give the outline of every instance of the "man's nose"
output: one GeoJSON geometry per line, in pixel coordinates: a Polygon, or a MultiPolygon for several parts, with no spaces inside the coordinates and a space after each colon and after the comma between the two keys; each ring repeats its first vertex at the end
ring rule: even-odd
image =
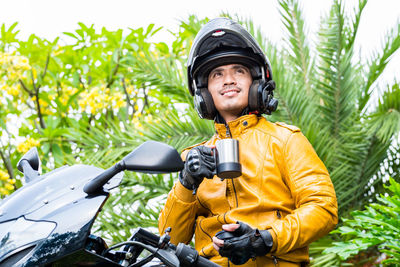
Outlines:
{"type": "Polygon", "coordinates": [[[227,72],[224,76],[224,85],[234,85],[236,84],[236,80],[233,74],[228,72],[228,74],[227,72]]]}

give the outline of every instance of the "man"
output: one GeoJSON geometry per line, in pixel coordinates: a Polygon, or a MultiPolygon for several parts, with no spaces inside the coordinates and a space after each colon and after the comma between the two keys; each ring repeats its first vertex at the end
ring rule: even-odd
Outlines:
{"type": "Polygon", "coordinates": [[[277,102],[273,97],[274,84],[269,62],[259,46],[250,34],[238,24],[226,18],[218,18],[211,21],[202,28],[195,39],[188,59],[188,76],[190,93],[195,96],[195,106],[201,118],[214,120],[216,133],[210,140],[186,149],[181,156],[185,159],[185,167],[179,175],[179,180],[170,192],[165,206],[160,215],[159,229],[162,234],[167,227],[171,227],[171,242],[176,244],[180,242],[188,243],[195,235],[195,247],[199,254],[222,266],[300,266],[309,262],[308,245],[333,229],[337,222],[337,203],[335,193],[328,172],[308,141],[302,134],[298,128],[281,123],[270,123],[260,114],[269,114],[276,109],[277,102]],[[233,138],[239,141],[239,156],[243,174],[238,178],[222,180],[214,175],[216,166],[211,148],[218,139],[233,138]]]}

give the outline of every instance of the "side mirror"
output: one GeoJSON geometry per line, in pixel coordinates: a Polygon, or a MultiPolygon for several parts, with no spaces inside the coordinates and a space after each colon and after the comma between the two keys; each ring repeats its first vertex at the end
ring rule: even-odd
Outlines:
{"type": "Polygon", "coordinates": [[[119,162],[88,182],[84,187],[84,192],[91,194],[99,191],[113,176],[122,171],[125,170],[148,173],[165,173],[176,172],[182,170],[184,165],[179,154],[176,149],[164,143],[153,141],[147,141],[126,156],[119,162]]]}
{"type": "Polygon", "coordinates": [[[31,181],[35,178],[39,176],[39,175],[38,171],[41,163],[40,160],[37,149],[36,147],[33,147],[21,158],[17,164],[17,169],[23,173],[24,173],[26,183],[31,181]]]}
{"type": "Polygon", "coordinates": [[[147,141],[139,146],[133,151],[124,157],[121,162],[125,167],[126,170],[148,173],[166,173],[175,172],[179,171],[183,169],[183,162],[179,154],[176,149],[164,143],[153,141],[147,141]]]}

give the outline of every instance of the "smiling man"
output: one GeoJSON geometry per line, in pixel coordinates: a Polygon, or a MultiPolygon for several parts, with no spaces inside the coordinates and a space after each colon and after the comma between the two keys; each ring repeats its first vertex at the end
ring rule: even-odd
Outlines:
{"type": "Polygon", "coordinates": [[[208,90],[211,95],[218,113],[223,117],[226,122],[231,121],[239,117],[241,113],[248,105],[248,94],[250,86],[252,83],[252,78],[248,68],[240,64],[229,64],[231,65],[220,66],[212,70],[208,76],[208,90]]]}
{"type": "Polygon", "coordinates": [[[327,170],[306,138],[297,127],[280,123],[269,122],[262,114],[271,114],[277,107],[277,100],[272,96],[275,86],[269,61],[253,37],[240,25],[226,18],[217,18],[206,24],[198,33],[193,43],[188,61],[188,79],[189,91],[193,95],[196,109],[200,117],[214,121],[216,133],[209,140],[185,149],[181,155],[185,160],[184,168],[179,175],[179,179],[170,192],[159,219],[159,230],[162,234],[167,227],[171,227],[171,242],[176,244],[180,242],[189,243],[194,236],[195,247],[199,254],[222,266],[302,266],[309,262],[308,245],[333,229],[337,222],[337,203],[334,189],[327,170]],[[238,178],[222,180],[215,176],[216,165],[211,147],[215,145],[216,141],[230,137],[239,141],[239,156],[243,174],[238,178]]]}

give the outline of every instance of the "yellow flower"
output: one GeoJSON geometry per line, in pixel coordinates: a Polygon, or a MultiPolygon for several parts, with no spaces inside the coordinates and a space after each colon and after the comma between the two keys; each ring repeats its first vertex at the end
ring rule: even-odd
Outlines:
{"type": "Polygon", "coordinates": [[[138,129],[143,129],[143,127],[141,123],[137,117],[134,117],[132,120],[132,122],[135,128],[138,129]]]}
{"type": "Polygon", "coordinates": [[[47,108],[41,108],[41,111],[43,115],[53,115],[53,111],[51,109],[47,108]]]}
{"type": "Polygon", "coordinates": [[[135,87],[132,85],[129,86],[128,85],[126,89],[128,94],[132,94],[135,90],[135,87]]]}
{"type": "Polygon", "coordinates": [[[67,96],[61,96],[60,98],[60,102],[65,106],[67,103],[69,99],[67,96]]]}
{"type": "Polygon", "coordinates": [[[32,69],[32,73],[35,80],[37,77],[37,73],[36,69],[32,69]]]}
{"type": "Polygon", "coordinates": [[[41,99],[39,99],[39,105],[43,108],[45,108],[49,106],[49,104],[45,101],[41,99]]]}
{"type": "Polygon", "coordinates": [[[126,102],[124,101],[118,100],[115,105],[115,109],[116,107],[117,109],[123,107],[127,106],[126,105],[126,102]]]}
{"type": "Polygon", "coordinates": [[[25,141],[17,145],[17,151],[21,153],[25,153],[30,149],[35,146],[39,146],[40,144],[40,142],[39,141],[34,139],[30,137],[28,137],[25,141]]]}
{"type": "Polygon", "coordinates": [[[7,73],[9,80],[14,81],[16,81],[19,77],[20,79],[19,73],[13,70],[15,69],[11,68],[8,68],[7,71],[7,73]]]}
{"type": "Polygon", "coordinates": [[[149,124],[153,123],[153,116],[151,115],[149,115],[144,118],[144,119],[146,123],[151,123],[149,124]]]}
{"type": "Polygon", "coordinates": [[[0,180],[3,181],[7,181],[9,178],[9,174],[6,172],[2,170],[0,170],[0,180]]]}
{"type": "Polygon", "coordinates": [[[21,56],[15,56],[14,59],[14,65],[17,70],[28,70],[32,67],[30,67],[28,58],[21,56]]]}
{"type": "Polygon", "coordinates": [[[6,91],[9,95],[14,96],[14,97],[19,95],[20,89],[19,91],[18,87],[14,86],[9,86],[11,87],[6,87],[6,91]]]}
{"type": "Polygon", "coordinates": [[[63,48],[62,50],[60,45],[59,47],[58,45],[57,50],[53,51],[53,56],[57,56],[63,53],[64,52],[63,48]]]}
{"type": "Polygon", "coordinates": [[[8,195],[11,193],[8,191],[8,190],[2,187],[0,187],[0,195],[5,195],[3,196],[8,195]]]}
{"type": "Polygon", "coordinates": [[[10,183],[5,183],[4,188],[10,191],[12,191],[14,189],[13,185],[9,184],[10,183]]]}

